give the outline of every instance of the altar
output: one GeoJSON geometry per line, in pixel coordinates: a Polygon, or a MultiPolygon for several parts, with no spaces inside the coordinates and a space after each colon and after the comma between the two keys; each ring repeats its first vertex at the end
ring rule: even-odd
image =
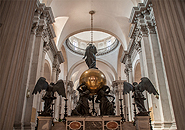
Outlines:
{"type": "Polygon", "coordinates": [[[74,117],[66,117],[66,130],[72,130],[76,129],[81,130],[108,130],[112,129],[117,130],[122,130],[121,123],[121,117],[119,116],[92,116],[84,117],[80,117],[76,116],[78,117],[72,116],[74,117]]]}

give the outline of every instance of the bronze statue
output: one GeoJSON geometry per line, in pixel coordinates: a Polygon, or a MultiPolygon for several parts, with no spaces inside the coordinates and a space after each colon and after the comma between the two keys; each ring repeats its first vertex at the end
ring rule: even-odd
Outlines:
{"type": "Polygon", "coordinates": [[[104,85],[98,92],[97,95],[98,93],[98,95],[95,102],[98,103],[100,103],[100,114],[101,116],[106,115],[115,115],[114,110],[114,100],[115,98],[111,95],[109,95],[110,89],[108,86],[104,85]],[[112,97],[113,99],[111,102],[109,101],[107,97],[112,97]]]}
{"type": "Polygon", "coordinates": [[[83,60],[86,56],[85,62],[86,60],[86,63],[90,70],[91,67],[92,68],[96,68],[97,70],[96,65],[96,56],[95,56],[97,52],[97,51],[96,47],[92,44],[90,42],[89,46],[87,46],[85,54],[83,58],[83,60]]]}
{"type": "Polygon", "coordinates": [[[73,109],[71,115],[74,116],[90,116],[89,109],[90,109],[89,106],[89,102],[88,102],[90,91],[88,90],[86,85],[84,84],[86,83],[82,83],[77,89],[79,92],[79,97],[80,95],[79,100],[77,103],[77,105],[74,110],[73,109]]]}
{"type": "Polygon", "coordinates": [[[54,93],[56,90],[58,94],[61,95],[63,96],[61,97],[66,97],[64,84],[63,80],[58,80],[56,84],[52,83],[52,81],[49,85],[48,83],[44,77],[40,77],[36,84],[34,89],[32,95],[35,94],[37,94],[38,91],[40,93],[42,90],[46,90],[46,92],[42,99],[45,101],[44,106],[44,111],[41,111],[40,117],[41,116],[52,116],[53,110],[52,111],[51,106],[54,99],[55,101],[56,97],[55,98],[54,93]]]}
{"type": "Polygon", "coordinates": [[[155,88],[151,82],[147,77],[143,77],[142,76],[141,81],[139,84],[136,82],[132,83],[134,84],[132,85],[129,83],[128,82],[124,82],[124,85],[123,94],[126,94],[130,92],[130,91],[134,91],[133,92],[132,98],[134,98],[135,103],[139,111],[140,112],[136,115],[148,115],[149,113],[146,109],[144,105],[144,100],[146,100],[146,99],[142,93],[145,90],[149,92],[150,94],[153,93],[153,94],[158,96],[159,95],[155,88]]]}

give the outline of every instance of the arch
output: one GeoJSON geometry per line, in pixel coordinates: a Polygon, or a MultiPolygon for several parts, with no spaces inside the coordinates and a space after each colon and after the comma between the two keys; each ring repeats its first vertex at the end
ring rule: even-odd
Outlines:
{"type": "Polygon", "coordinates": [[[51,82],[51,69],[50,64],[48,60],[45,60],[44,67],[44,76],[48,82],[51,82]]]}
{"type": "MultiPolygon", "coordinates": [[[[109,83],[113,81],[117,79],[117,75],[116,71],[113,66],[109,63],[101,59],[97,59],[97,65],[99,69],[100,70],[105,74],[107,81],[107,83],[109,83]]],[[[74,82],[78,81],[81,75],[84,71],[88,69],[88,68],[84,60],[80,60],[80,61],[76,63],[70,68],[68,73],[67,76],[67,80],[73,80],[73,82],[74,82]]],[[[111,84],[107,84],[109,85],[111,84]]],[[[75,85],[74,87],[76,87],[75,85]]]]}
{"type": "Polygon", "coordinates": [[[67,73],[68,69],[68,61],[65,47],[64,46],[64,45],[61,46],[61,50],[64,60],[64,61],[61,65],[61,69],[62,77],[60,73],[60,76],[61,78],[59,79],[63,79],[66,78],[68,71],[67,73]]]}
{"type": "MultiPolygon", "coordinates": [[[[113,36],[117,39],[119,40],[119,41],[122,45],[125,50],[127,49],[127,45],[125,36],[123,36],[125,37],[121,39],[124,39],[124,40],[125,41],[121,40],[120,36],[119,38],[117,35],[110,31],[104,29],[94,28],[93,31],[100,31],[106,33],[107,33],[113,36]]],[[[66,36],[63,40],[61,40],[61,36],[58,37],[60,37],[57,44],[59,49],[60,47],[61,49],[61,47],[66,40],[73,35],[74,35],[81,32],[87,31],[91,31],[89,27],[88,29],[84,29],[72,32],[66,36]]],[[[63,33],[59,34],[62,35],[62,34],[63,33]]]]}
{"type": "Polygon", "coordinates": [[[135,64],[134,69],[134,82],[140,82],[141,76],[141,71],[140,60],[138,59],[135,64]]]}
{"type": "Polygon", "coordinates": [[[117,65],[117,69],[118,77],[122,77],[122,74],[121,76],[122,73],[121,74],[122,69],[121,63],[122,65],[121,60],[122,56],[121,58],[123,52],[123,48],[124,47],[120,46],[118,56],[118,60],[117,63],[118,61],[117,65]]]}

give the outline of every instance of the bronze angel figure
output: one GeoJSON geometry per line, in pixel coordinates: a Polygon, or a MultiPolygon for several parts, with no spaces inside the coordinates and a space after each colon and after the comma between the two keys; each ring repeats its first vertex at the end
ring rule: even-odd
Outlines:
{"type": "Polygon", "coordinates": [[[134,98],[135,103],[139,111],[138,115],[148,115],[148,111],[146,109],[144,105],[144,100],[146,100],[146,99],[142,93],[142,92],[146,90],[147,92],[148,90],[149,94],[153,94],[158,96],[159,95],[153,84],[151,82],[147,77],[143,77],[142,76],[141,81],[139,84],[136,82],[133,83],[133,85],[127,82],[124,82],[124,84],[123,95],[129,93],[131,90],[133,93],[132,98],[134,98]]]}
{"type": "Polygon", "coordinates": [[[52,111],[51,106],[54,99],[55,101],[56,97],[54,95],[55,91],[56,93],[56,90],[59,95],[62,95],[62,97],[66,97],[64,84],[63,80],[58,80],[56,84],[52,83],[52,81],[49,85],[48,83],[44,77],[40,77],[36,84],[34,89],[32,95],[35,94],[37,94],[38,91],[40,93],[42,90],[46,90],[46,92],[42,99],[45,101],[44,106],[44,111],[41,111],[40,117],[41,116],[52,116],[52,113],[53,109],[52,111]]]}

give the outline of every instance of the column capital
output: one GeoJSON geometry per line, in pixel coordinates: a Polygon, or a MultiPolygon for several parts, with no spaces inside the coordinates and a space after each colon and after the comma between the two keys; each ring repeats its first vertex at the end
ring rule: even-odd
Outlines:
{"type": "Polygon", "coordinates": [[[137,41],[136,43],[135,41],[135,46],[134,46],[137,52],[140,53],[142,51],[141,48],[141,41],[137,41]]]}
{"type": "Polygon", "coordinates": [[[44,25],[38,25],[38,27],[36,31],[36,36],[38,36],[42,37],[43,32],[46,28],[46,26],[44,25]]]}
{"type": "Polygon", "coordinates": [[[52,68],[57,70],[59,68],[59,64],[57,62],[53,62],[52,68]]]}
{"type": "Polygon", "coordinates": [[[138,27],[140,27],[140,31],[142,32],[142,36],[145,37],[149,36],[148,35],[148,29],[146,25],[147,24],[142,24],[138,27]]]}
{"type": "Polygon", "coordinates": [[[151,19],[153,20],[147,21],[147,26],[150,34],[156,34],[156,24],[155,19],[151,19]]]}
{"type": "Polygon", "coordinates": [[[46,53],[48,53],[46,52],[50,50],[50,46],[46,43],[44,43],[43,52],[46,53]]]}
{"type": "Polygon", "coordinates": [[[32,34],[36,35],[38,27],[38,22],[33,22],[31,30],[31,34],[32,34]]]}

